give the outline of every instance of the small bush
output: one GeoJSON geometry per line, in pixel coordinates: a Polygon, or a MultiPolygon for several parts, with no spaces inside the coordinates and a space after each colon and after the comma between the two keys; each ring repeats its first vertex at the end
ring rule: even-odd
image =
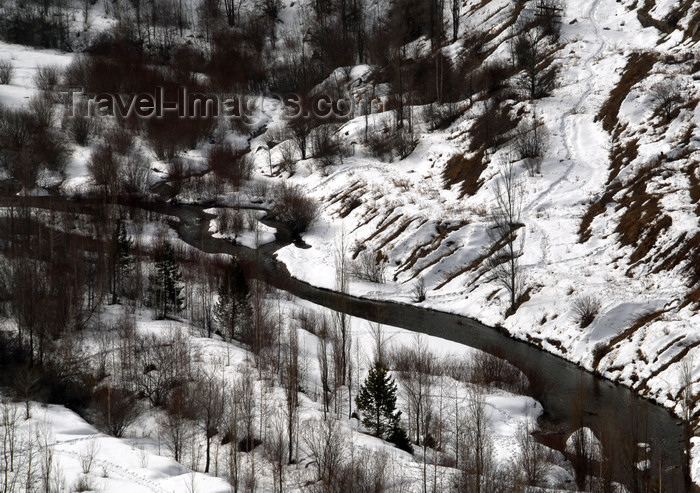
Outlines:
{"type": "Polygon", "coordinates": [[[209,153],[207,162],[209,169],[213,171],[216,176],[228,181],[235,187],[239,187],[242,183],[250,178],[251,168],[250,163],[245,157],[245,151],[236,151],[229,143],[221,143],[212,147],[209,153]]]}
{"type": "Polygon", "coordinates": [[[133,133],[127,128],[121,125],[117,125],[106,132],[105,141],[108,146],[118,154],[123,155],[127,155],[132,148],[134,140],[133,133]]]}
{"type": "Polygon", "coordinates": [[[460,113],[457,105],[453,103],[446,103],[448,104],[438,105],[430,104],[425,107],[423,118],[430,130],[435,130],[444,129],[448,127],[459,117],[460,113]]]}
{"type": "Polygon", "coordinates": [[[81,146],[87,146],[93,137],[99,134],[99,122],[97,118],[89,115],[86,101],[81,103],[73,108],[73,113],[65,112],[63,120],[63,129],[71,136],[75,143],[81,146]]]}
{"type": "Polygon", "coordinates": [[[374,157],[386,162],[390,161],[392,153],[391,136],[388,126],[386,126],[381,130],[368,135],[366,144],[370,154],[374,157]]]}
{"type": "Polygon", "coordinates": [[[311,144],[313,156],[320,161],[321,166],[325,167],[336,164],[340,151],[340,144],[336,135],[337,127],[333,124],[325,124],[319,126],[312,131],[311,136],[311,144]]]}
{"type": "Polygon", "coordinates": [[[657,105],[657,111],[661,112],[666,121],[672,120],[675,111],[684,104],[684,87],[677,79],[667,78],[651,86],[649,91],[657,105]]]}
{"type": "MultiPolygon", "coordinates": [[[[297,156],[296,151],[296,146],[291,140],[287,140],[278,145],[278,149],[280,154],[280,160],[279,164],[280,168],[291,175],[296,171],[297,156]]],[[[322,163],[327,162],[322,159],[322,163]]]]}
{"type": "Polygon", "coordinates": [[[391,129],[386,126],[379,131],[373,133],[368,136],[366,144],[371,155],[385,162],[389,162],[395,159],[401,160],[405,158],[413,152],[418,142],[416,135],[405,128],[391,129]]]}
{"type": "Polygon", "coordinates": [[[11,83],[13,78],[14,72],[13,62],[9,59],[0,59],[0,85],[7,85],[11,83]]]}
{"type": "Polygon", "coordinates": [[[245,217],[243,213],[240,209],[233,209],[225,208],[218,217],[218,229],[220,234],[231,235],[235,238],[239,236],[241,232],[245,229],[245,217]]]}
{"type": "Polygon", "coordinates": [[[592,295],[582,295],[575,298],[572,303],[572,310],[574,315],[574,319],[580,326],[582,328],[589,326],[594,320],[598,314],[601,308],[601,303],[600,299],[592,295]]]}
{"type": "Polygon", "coordinates": [[[78,493],[86,492],[91,491],[95,491],[96,487],[90,476],[84,474],[79,476],[79,477],[75,482],[72,487],[72,491],[78,493]]]}
{"type": "Polygon", "coordinates": [[[276,189],[275,198],[275,204],[272,211],[279,221],[287,226],[292,234],[297,237],[308,230],[308,229],[318,218],[320,214],[320,209],[318,203],[314,200],[306,197],[300,187],[283,184],[276,189]]]}
{"type": "Polygon", "coordinates": [[[479,352],[473,358],[471,364],[471,382],[477,385],[486,386],[495,386],[509,391],[520,393],[526,389],[527,385],[526,379],[521,371],[506,360],[485,352],[479,352]]]}
{"type": "Polygon", "coordinates": [[[61,68],[55,65],[48,65],[39,67],[33,79],[37,88],[43,91],[50,91],[56,88],[60,84],[62,72],[61,68]]]}
{"type": "Polygon", "coordinates": [[[102,387],[93,394],[91,402],[91,406],[95,414],[95,424],[102,431],[118,438],[122,436],[126,430],[139,416],[139,410],[138,401],[135,393],[124,388],[116,387],[102,387]]]}
{"type": "Polygon", "coordinates": [[[378,283],[385,283],[385,275],[387,260],[381,251],[373,252],[368,250],[364,250],[359,253],[355,259],[350,265],[350,275],[360,280],[378,283]]]}
{"type": "Polygon", "coordinates": [[[419,303],[426,300],[426,291],[425,281],[423,277],[418,277],[414,285],[412,290],[413,296],[414,301],[419,303]]]}
{"type": "Polygon", "coordinates": [[[519,158],[523,160],[530,176],[534,176],[540,173],[542,160],[549,148],[549,135],[544,123],[534,118],[532,118],[519,129],[514,142],[513,148],[519,158]]]}
{"type": "Polygon", "coordinates": [[[108,146],[100,146],[93,150],[87,163],[87,170],[95,185],[101,188],[103,195],[109,197],[114,197],[118,192],[119,162],[113,151],[108,146]]]}
{"type": "Polygon", "coordinates": [[[414,133],[404,128],[398,132],[394,139],[394,151],[398,160],[402,160],[410,155],[418,144],[418,138],[414,133]]]}

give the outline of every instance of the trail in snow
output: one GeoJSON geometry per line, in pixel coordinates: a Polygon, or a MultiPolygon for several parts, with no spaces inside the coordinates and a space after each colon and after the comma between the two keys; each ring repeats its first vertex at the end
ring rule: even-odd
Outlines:
{"type": "Polygon", "coordinates": [[[560,131],[569,164],[564,173],[525,207],[524,212],[529,213],[546,197],[552,193],[560,184],[568,179],[572,171],[578,162],[579,153],[578,144],[582,141],[576,138],[575,142],[570,142],[568,137],[572,134],[568,130],[574,126],[568,124],[571,117],[576,115],[593,91],[593,80],[595,76],[595,71],[593,70],[592,63],[603,51],[607,45],[607,42],[601,34],[599,26],[596,19],[596,14],[601,0],[595,0],[589,12],[588,17],[595,31],[595,36],[600,42],[600,44],[595,52],[585,60],[585,66],[588,76],[581,82],[586,81],[587,88],[581,96],[572,110],[563,114],[560,120],[560,131]]]}
{"type": "MultiPolygon", "coordinates": [[[[146,489],[155,493],[171,493],[168,491],[155,482],[120,465],[108,460],[94,458],[93,464],[101,467],[117,476],[132,482],[146,489]]],[[[64,450],[58,447],[68,444],[87,439],[95,438],[98,436],[93,436],[66,442],[61,442],[54,445],[54,451],[59,453],[81,459],[81,455],[77,452],[68,450],[64,450]]]]}

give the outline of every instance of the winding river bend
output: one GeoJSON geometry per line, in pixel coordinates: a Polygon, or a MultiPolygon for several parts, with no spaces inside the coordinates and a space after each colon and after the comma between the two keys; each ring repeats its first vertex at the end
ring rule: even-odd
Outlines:
{"type": "MultiPolygon", "coordinates": [[[[250,267],[253,276],[303,299],[357,317],[443,338],[496,354],[521,368],[535,385],[536,398],[542,403],[547,428],[564,431],[583,425],[599,430],[610,429],[605,423],[607,417],[613,421],[613,431],[635,428],[637,433],[633,442],[649,444],[652,452],[651,457],[650,477],[662,476],[663,492],[697,491],[687,481],[683,472],[683,433],[679,420],[662,407],[640,397],[629,389],[596,376],[563,359],[468,318],[404,304],[363,299],[315,287],[291,277],[284,266],[271,255],[275,250],[288,243],[288,239],[281,238],[257,251],[234,245],[225,240],[213,238],[208,231],[209,220],[214,216],[204,213],[202,207],[139,202],[133,206],[170,216],[170,223],[183,241],[204,252],[235,255],[250,267]]],[[[634,475],[639,476],[637,469],[616,463],[615,478],[629,485],[632,492],[643,490],[635,486],[634,475]]],[[[84,210],[96,204],[74,202],[53,198],[50,207],[59,209],[84,210]]],[[[42,208],[49,207],[49,201],[36,198],[1,200],[0,205],[21,202],[25,205],[42,208]]],[[[643,447],[638,450],[626,450],[627,457],[643,458],[643,447]]]]}

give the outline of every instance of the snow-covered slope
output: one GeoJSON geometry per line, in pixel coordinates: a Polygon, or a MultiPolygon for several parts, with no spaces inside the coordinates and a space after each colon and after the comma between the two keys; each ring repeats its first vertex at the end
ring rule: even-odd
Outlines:
{"type": "MultiPolygon", "coordinates": [[[[486,323],[503,325],[510,333],[628,385],[672,408],[680,391],[679,360],[695,356],[700,339],[692,328],[698,324],[698,201],[700,197],[697,164],[700,160],[698,46],[695,24],[699,8],[691,2],[658,2],[647,11],[635,7],[635,2],[593,1],[567,2],[562,19],[561,45],[554,59],[562,68],[560,84],[551,96],[532,103],[513,102],[512,113],[536,115],[543,120],[550,135],[550,145],[539,175],[529,176],[520,162],[516,167],[523,191],[522,215],[524,247],[520,260],[528,293],[514,315],[507,317],[508,295],[486,272],[483,260],[489,244],[489,218],[499,166],[506,149],[490,149],[475,194],[464,194],[460,183],[446,187],[444,175],[452,158],[468,154],[473,117],[483,113],[483,104],[476,103],[447,131],[424,132],[414,152],[401,162],[381,163],[359,151],[326,173],[316,173],[298,180],[324,205],[324,220],[304,237],[311,249],[285,248],[278,255],[298,277],[332,289],[338,238],[344,234],[350,258],[363,249],[380,252],[388,258],[385,284],[352,282],[352,293],[413,303],[415,285],[420,277],[427,287],[425,306],[472,316],[486,323]],[[586,295],[600,299],[602,309],[591,325],[582,329],[574,319],[571,306],[577,297],[586,295]],[[660,82],[672,82],[683,97],[668,119],[660,109],[654,90],[660,82]],[[658,30],[647,19],[681,15],[675,29],[658,30]]],[[[466,2],[464,29],[499,20],[492,15],[494,2],[466,2]]],[[[356,118],[338,132],[352,140],[364,131],[364,118],[356,118]]],[[[496,40],[491,60],[507,57],[507,29],[496,40]]],[[[694,365],[694,376],[700,376],[700,365],[694,365]]]]}

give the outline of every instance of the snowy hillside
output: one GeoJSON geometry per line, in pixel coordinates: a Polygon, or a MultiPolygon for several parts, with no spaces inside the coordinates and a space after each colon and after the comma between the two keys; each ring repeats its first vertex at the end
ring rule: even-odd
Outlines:
{"type": "MultiPolygon", "coordinates": [[[[278,255],[296,276],[322,286],[333,288],[334,246],[343,231],[348,243],[388,256],[385,285],[354,281],[350,291],[365,296],[412,302],[416,280],[422,278],[428,291],[423,305],[472,316],[490,325],[502,325],[512,334],[626,384],[672,408],[681,389],[678,362],[687,355],[692,359],[700,342],[692,329],[698,322],[697,234],[698,162],[700,158],[698,44],[684,27],[697,18],[697,4],[664,1],[648,13],[659,20],[672,10],[684,14],[676,29],[667,33],[642,25],[634,2],[601,1],[568,3],[562,18],[562,44],[554,59],[562,68],[560,84],[550,96],[532,103],[514,103],[511,113],[535,115],[543,120],[551,140],[539,173],[530,177],[521,162],[515,163],[522,190],[523,255],[520,259],[527,295],[513,316],[506,317],[508,294],[489,278],[483,260],[488,248],[489,213],[504,149],[489,153],[472,193],[462,193],[461,182],[445,188],[445,177],[453,161],[469,155],[470,126],[485,104],[475,103],[449,130],[422,133],[415,151],[403,161],[381,164],[358,152],[329,173],[298,179],[324,204],[325,220],[303,238],[312,249],[285,248],[278,255]],[[572,315],[572,302],[580,295],[598,297],[601,311],[590,326],[582,329],[572,315]],[[682,96],[667,119],[651,90],[657,83],[670,84],[682,96]],[[311,264],[325,267],[311,270],[304,267],[311,264]]],[[[493,14],[494,3],[470,2],[465,13],[465,29],[499,21],[493,14]]],[[[364,129],[364,118],[356,118],[339,131],[350,139],[364,129]]],[[[507,31],[492,43],[501,42],[490,58],[506,57],[507,31]]]]}
{"type": "MultiPolygon", "coordinates": [[[[674,411],[693,430],[700,421],[700,222],[700,4],[691,0],[471,0],[443,2],[396,0],[209,2],[113,2],[25,4],[0,4],[0,72],[0,193],[9,205],[0,208],[0,331],[29,369],[67,357],[83,388],[82,418],[61,406],[33,404],[31,419],[23,419],[24,403],[44,396],[2,388],[3,433],[16,429],[19,448],[43,461],[41,478],[22,466],[2,470],[21,492],[20,474],[51,491],[249,491],[331,491],[340,475],[384,482],[377,491],[468,490],[475,474],[462,426],[482,413],[491,461],[484,482],[498,483],[503,475],[525,489],[617,488],[608,437],[572,422],[557,452],[536,442],[530,435],[542,410],[520,372],[475,349],[344,316],[245,280],[250,272],[237,265],[236,280],[228,278],[227,257],[195,252],[173,229],[191,227],[205,244],[206,235],[277,257],[294,277],[322,288],[469,316],[624,385],[674,411]],[[86,100],[69,100],[65,88],[80,87],[84,96],[149,94],[156,86],[173,94],[183,87],[220,96],[231,92],[252,98],[251,111],[244,119],[116,117],[123,98],[104,114],[72,114],[86,100]],[[357,414],[355,397],[384,345],[399,385],[396,407],[404,412],[390,436],[371,436],[357,414]],[[318,95],[356,104],[346,116],[290,118],[280,94],[295,93],[301,109],[318,95]],[[183,346],[187,365],[175,370],[167,398],[152,397],[150,380],[166,372],[148,359],[183,346]],[[221,386],[212,396],[226,395],[226,425],[202,423],[204,384],[215,376],[221,386]],[[112,386],[139,414],[117,433],[112,427],[112,386]],[[402,369],[401,350],[410,347],[438,366],[402,369]],[[240,278],[244,288],[230,319],[219,308],[240,278]],[[172,274],[179,289],[172,303],[158,281],[172,274]],[[397,449],[396,427],[407,433],[413,453],[397,449]],[[164,245],[186,268],[162,267],[164,245]],[[319,442],[344,457],[327,466],[319,442]],[[163,204],[194,204],[175,218],[163,204]],[[477,378],[478,371],[492,371],[510,382],[477,378]],[[428,382],[416,402],[411,381],[428,382]],[[56,204],[31,202],[34,195],[56,197],[56,204]],[[45,31],[20,28],[39,18],[45,31]],[[537,474],[522,473],[529,458],[537,474]]],[[[651,448],[643,438],[631,440],[630,477],[654,486],[651,448]]],[[[694,441],[692,477],[700,485],[698,437],[694,441]]],[[[18,385],[8,364],[7,386],[18,385]]]]}

